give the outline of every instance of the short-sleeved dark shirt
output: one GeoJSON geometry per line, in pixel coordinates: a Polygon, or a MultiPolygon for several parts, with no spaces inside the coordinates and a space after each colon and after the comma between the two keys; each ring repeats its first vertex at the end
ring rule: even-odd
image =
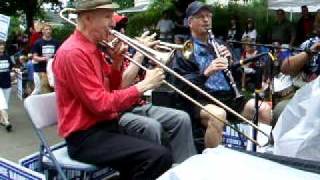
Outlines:
{"type": "MultiPolygon", "coordinates": [[[[45,56],[52,59],[59,46],[59,42],[57,40],[53,39],[49,40],[45,40],[42,38],[37,40],[32,48],[32,53],[36,53],[40,56],[45,56]]],[[[45,61],[41,62],[39,62],[35,64],[34,65],[34,72],[46,72],[46,66],[47,62],[45,61]]]]}
{"type": "Polygon", "coordinates": [[[292,37],[296,35],[296,33],[293,27],[293,26],[290,21],[286,20],[283,21],[283,22],[275,24],[272,29],[272,36],[271,38],[272,42],[280,42],[282,44],[289,44],[292,37]]]}
{"type": "Polygon", "coordinates": [[[9,56],[7,55],[1,55],[0,58],[0,88],[10,88],[11,86],[11,80],[10,73],[13,67],[13,63],[11,61],[9,56]]]}

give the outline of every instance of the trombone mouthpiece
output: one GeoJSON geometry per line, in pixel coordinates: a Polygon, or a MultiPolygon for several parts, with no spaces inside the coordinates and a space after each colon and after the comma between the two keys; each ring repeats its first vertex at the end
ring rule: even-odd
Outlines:
{"type": "Polygon", "coordinates": [[[115,30],[111,29],[106,29],[107,32],[111,34],[114,34],[115,32],[115,30]]]}

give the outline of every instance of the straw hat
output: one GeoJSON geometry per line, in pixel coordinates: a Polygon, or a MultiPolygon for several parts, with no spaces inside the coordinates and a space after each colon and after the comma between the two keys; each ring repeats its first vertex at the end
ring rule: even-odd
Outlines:
{"type": "Polygon", "coordinates": [[[77,12],[93,10],[100,9],[114,9],[119,8],[119,5],[116,3],[112,2],[112,0],[79,0],[75,1],[75,8],[77,12]]]}

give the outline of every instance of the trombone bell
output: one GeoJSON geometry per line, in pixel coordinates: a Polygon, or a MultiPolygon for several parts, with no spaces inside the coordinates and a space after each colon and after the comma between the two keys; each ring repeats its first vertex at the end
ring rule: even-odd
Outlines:
{"type": "Polygon", "coordinates": [[[167,65],[168,64],[169,64],[174,54],[175,50],[171,50],[171,52],[160,52],[158,51],[154,52],[154,54],[155,58],[159,59],[162,63],[167,65]]]}

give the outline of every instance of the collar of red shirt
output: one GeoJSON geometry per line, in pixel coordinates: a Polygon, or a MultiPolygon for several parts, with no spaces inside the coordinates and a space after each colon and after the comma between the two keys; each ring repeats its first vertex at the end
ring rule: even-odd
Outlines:
{"type": "Polygon", "coordinates": [[[82,42],[82,46],[87,48],[85,49],[90,52],[94,52],[98,50],[97,45],[92,42],[79,31],[80,30],[75,30],[74,35],[74,36],[82,42]]]}

